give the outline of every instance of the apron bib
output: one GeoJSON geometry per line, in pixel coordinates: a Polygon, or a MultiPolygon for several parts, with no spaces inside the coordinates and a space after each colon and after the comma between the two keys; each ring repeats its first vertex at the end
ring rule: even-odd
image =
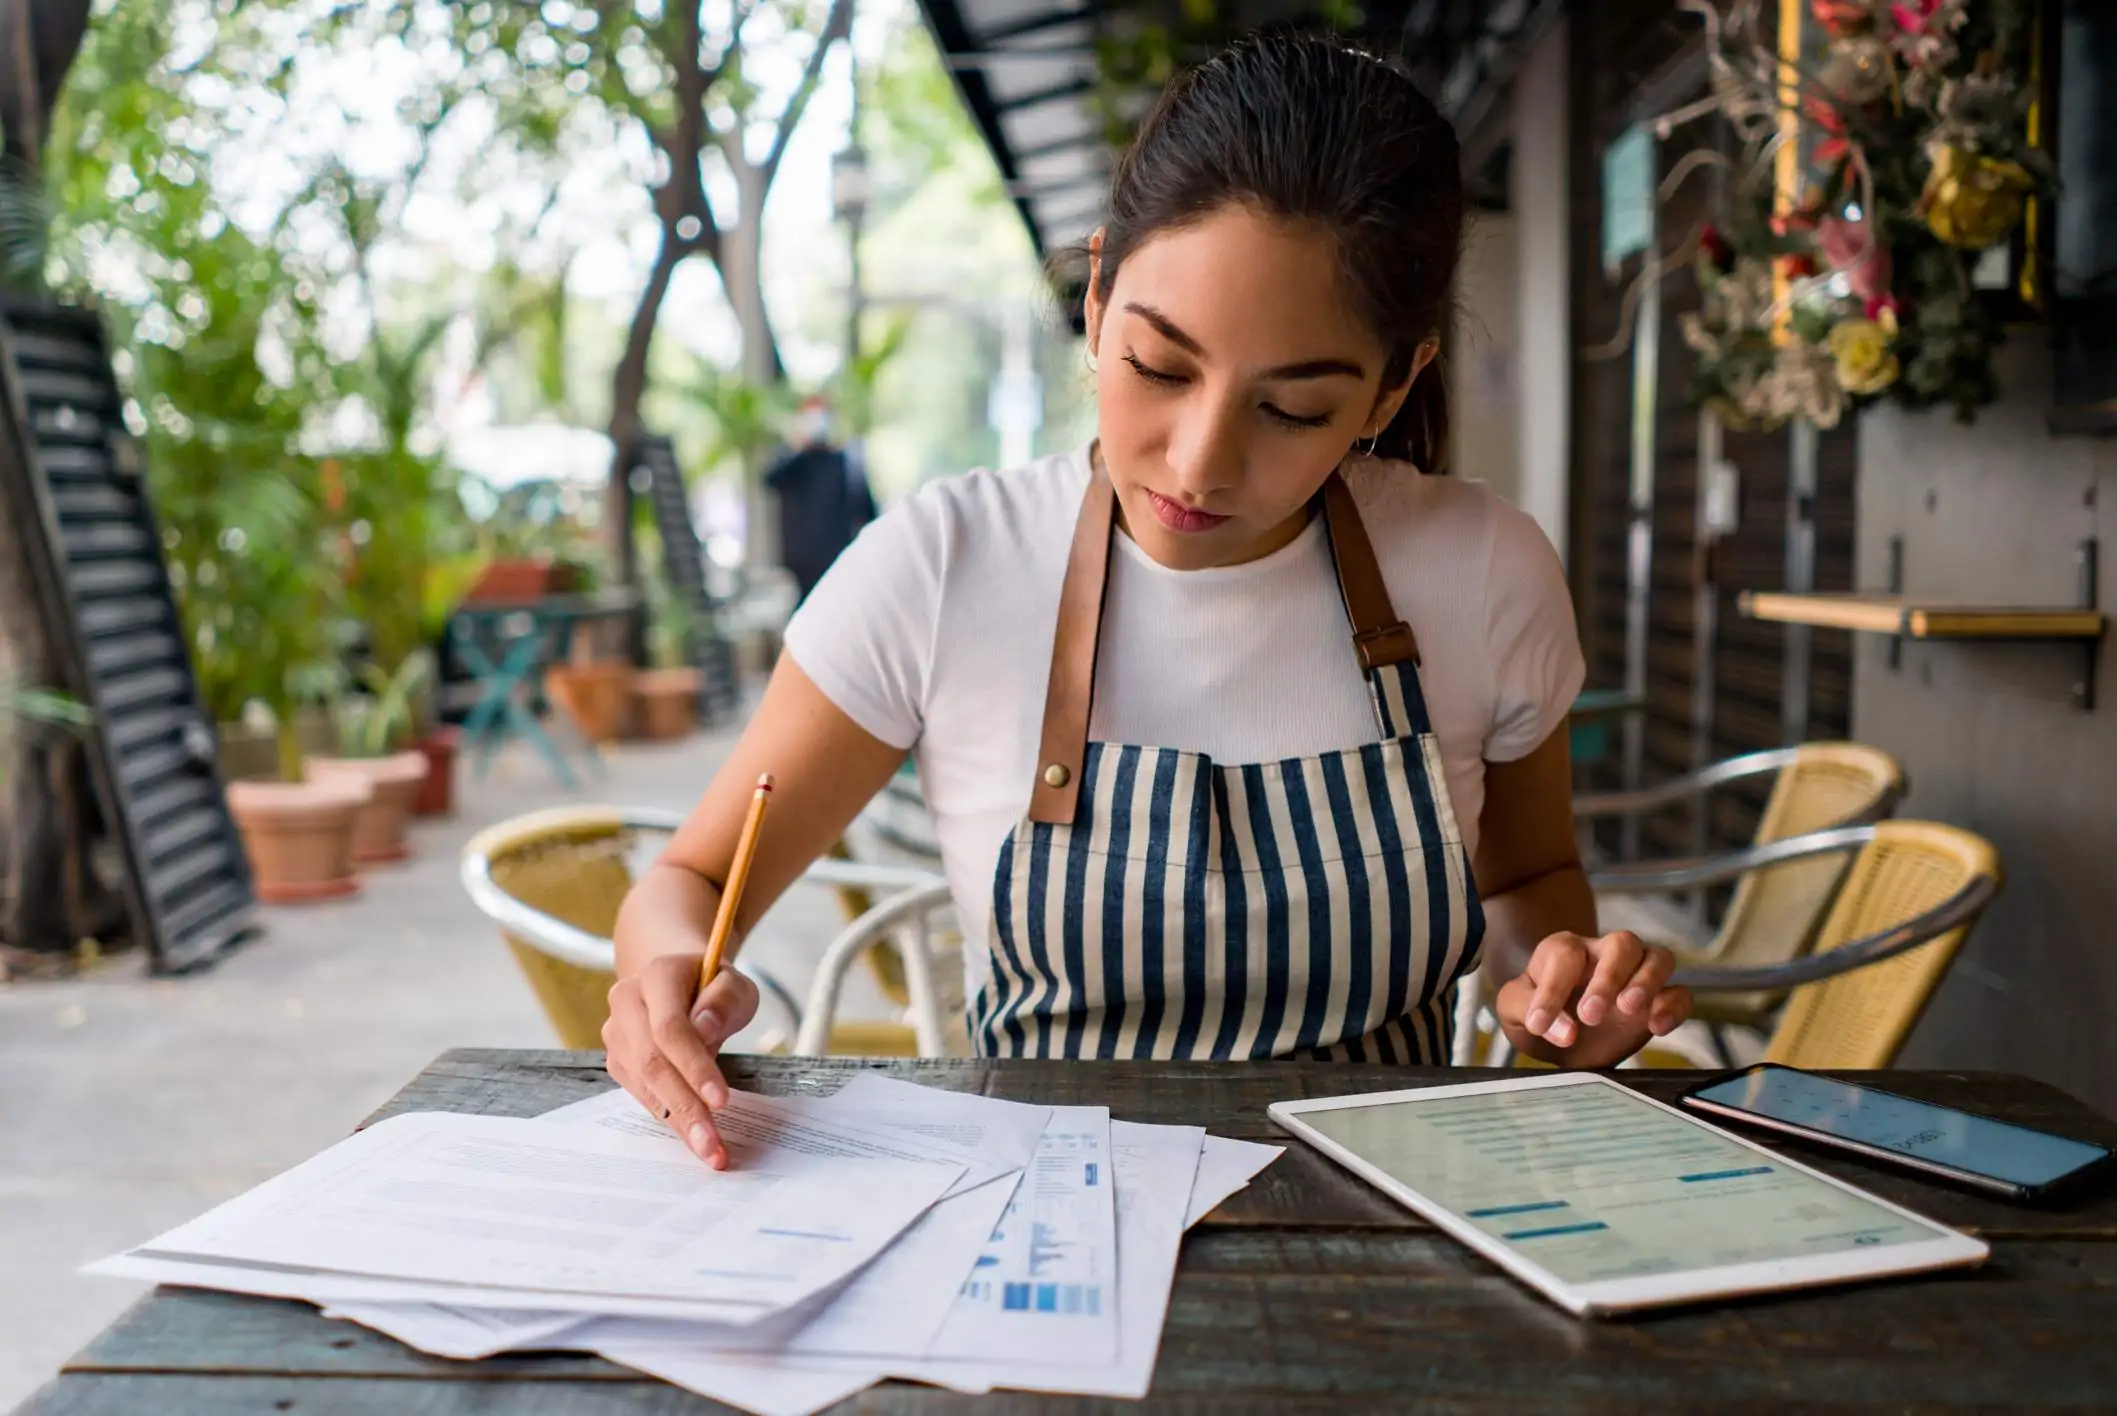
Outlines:
{"type": "Polygon", "coordinates": [[[1476,965],[1484,921],[1420,686],[1413,632],[1396,616],[1349,489],[1334,471],[1321,496],[1356,661],[1371,686],[1379,740],[1357,749],[1267,763],[1228,765],[1185,750],[1085,740],[1116,496],[1096,458],[1063,585],[1036,779],[1028,814],[1001,848],[987,943],[992,975],[968,1008],[971,1043],[982,1055],[1230,1059],[1301,1055],[1444,1066],[1452,1054],[1451,986],[1476,965]]]}

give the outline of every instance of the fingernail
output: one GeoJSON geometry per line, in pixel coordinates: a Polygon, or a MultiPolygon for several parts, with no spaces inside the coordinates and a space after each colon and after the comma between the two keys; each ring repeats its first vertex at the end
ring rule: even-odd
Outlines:
{"type": "Polygon", "coordinates": [[[1553,1021],[1552,1013],[1548,1009],[1537,1008],[1529,1011],[1525,1018],[1525,1025],[1532,1034],[1542,1036],[1553,1021]]]}
{"type": "Polygon", "coordinates": [[[1619,1008],[1629,1014],[1636,1014],[1646,1005],[1646,995],[1644,989],[1633,987],[1625,990],[1619,997],[1619,1008]]]}
{"type": "Polygon", "coordinates": [[[723,1023],[718,1013],[711,1006],[699,1008],[693,1015],[694,1028],[702,1034],[718,1038],[723,1034],[723,1023]]]}
{"type": "Polygon", "coordinates": [[[700,1158],[710,1160],[713,1147],[713,1139],[711,1131],[703,1123],[693,1124],[687,1134],[688,1144],[700,1158]]]}
{"type": "Polygon", "coordinates": [[[1577,1011],[1582,1022],[1591,1025],[1598,1023],[1603,1019],[1607,1006],[1604,999],[1599,996],[1592,996],[1582,1000],[1578,1006],[1577,1011]]]}
{"type": "Polygon", "coordinates": [[[720,1082],[711,1082],[702,1090],[702,1098],[711,1109],[718,1110],[726,1106],[728,1101],[727,1087],[720,1082]]]}
{"type": "Polygon", "coordinates": [[[1563,1046],[1569,1044],[1574,1034],[1574,1027],[1571,1019],[1562,1015],[1553,1021],[1546,1037],[1551,1041],[1563,1046]]]}

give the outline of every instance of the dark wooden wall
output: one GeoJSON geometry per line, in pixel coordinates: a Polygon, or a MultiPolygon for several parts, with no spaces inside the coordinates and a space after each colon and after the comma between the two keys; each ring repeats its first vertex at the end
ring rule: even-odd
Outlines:
{"type": "MultiPolygon", "coordinates": [[[[2017,1070],[2056,1084],[2117,1115],[2117,687],[2111,647],[2101,647],[2097,707],[2083,712],[2072,699],[2083,665],[2077,648],[2048,643],[1984,644],[1909,643],[1893,669],[1885,639],[1859,637],[1853,730],[1903,760],[1912,786],[1900,815],[1952,823],[1983,835],[1998,848],[2007,877],[2004,889],[1952,969],[1903,1055],[1903,1065],[2017,1070]]],[[[2079,543],[2097,537],[2107,566],[2117,524],[2117,439],[2049,437],[2045,423],[2052,387],[2048,344],[2039,330],[2014,331],[1999,366],[2005,397],[1966,429],[1944,411],[1918,415],[1872,410],[1861,424],[1859,574],[1863,588],[1885,585],[1892,538],[1902,538],[1905,587],[1912,594],[1974,602],[2067,605],[2075,602],[2079,543]]],[[[2103,573],[2099,607],[2117,612],[2108,572],[2103,573]]]]}
{"type": "MultiPolygon", "coordinates": [[[[1792,433],[1725,433],[1721,451],[1740,471],[1739,525],[1711,545],[1699,520],[1701,420],[1686,396],[1695,358],[1683,342],[1679,320],[1699,302],[1694,280],[1684,269],[1662,282],[1654,399],[1655,446],[1640,785],[1662,781],[1721,758],[1784,744],[1791,720],[1805,720],[1808,739],[1843,737],[1849,732],[1851,646],[1847,635],[1821,631],[1808,637],[1809,672],[1805,714],[1786,713],[1787,634],[1779,627],[1742,619],[1735,603],[1741,590],[1785,588],[1793,458],[1792,433]],[[1712,699],[1709,719],[1699,720],[1701,689],[1712,699]],[[1701,615],[1701,589],[1710,586],[1710,615],[1701,615]]],[[[1646,258],[1634,255],[1613,275],[1601,263],[1603,151],[1629,126],[1698,96],[1705,82],[1697,21],[1666,0],[1614,0],[1577,9],[1573,17],[1573,288],[1575,348],[1585,352],[1617,332],[1625,289],[1636,279],[1646,258]]],[[[1630,355],[1596,359],[1575,357],[1570,562],[1592,688],[1622,688],[1626,681],[1634,364],[1630,355]]],[[[1853,570],[1853,477],[1859,450],[1848,425],[1818,436],[1816,493],[1799,512],[1815,522],[1817,589],[1850,589],[1853,570]]],[[[1721,793],[1702,828],[1680,812],[1647,821],[1640,847],[1651,855],[1736,845],[1752,836],[1767,783],[1721,793]]],[[[1659,212],[1659,243],[1672,248],[1717,211],[1720,192],[1711,177],[1692,176],[1659,212]]],[[[1717,124],[1686,124],[1657,146],[1657,175],[1664,176],[1694,146],[1728,141],[1717,124]]],[[[1614,756],[1590,774],[1597,786],[1621,785],[1621,765],[1614,756]]]]}

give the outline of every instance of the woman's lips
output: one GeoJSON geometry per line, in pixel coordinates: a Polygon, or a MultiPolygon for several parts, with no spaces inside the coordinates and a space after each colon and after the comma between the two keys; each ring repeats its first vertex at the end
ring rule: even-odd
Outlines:
{"type": "Polygon", "coordinates": [[[1149,489],[1145,493],[1159,521],[1169,530],[1180,533],[1195,534],[1211,531],[1230,520],[1228,516],[1199,511],[1149,489]]]}

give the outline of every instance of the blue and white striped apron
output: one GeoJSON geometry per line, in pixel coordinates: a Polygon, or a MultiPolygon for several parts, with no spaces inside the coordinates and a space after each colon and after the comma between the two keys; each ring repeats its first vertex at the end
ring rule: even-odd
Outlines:
{"type": "Polygon", "coordinates": [[[1180,749],[1085,741],[1115,496],[1098,462],[1085,500],[1062,595],[1037,779],[1029,812],[1001,850],[988,941],[992,976],[969,1006],[972,1043],[983,1055],[1232,1059],[1312,1054],[1347,1060],[1446,1065],[1452,1052],[1451,985],[1476,965],[1484,922],[1421,690],[1414,636],[1395,613],[1349,490],[1334,472],[1321,495],[1358,666],[1369,678],[1379,740],[1358,749],[1268,763],[1229,765],[1180,749]]]}

